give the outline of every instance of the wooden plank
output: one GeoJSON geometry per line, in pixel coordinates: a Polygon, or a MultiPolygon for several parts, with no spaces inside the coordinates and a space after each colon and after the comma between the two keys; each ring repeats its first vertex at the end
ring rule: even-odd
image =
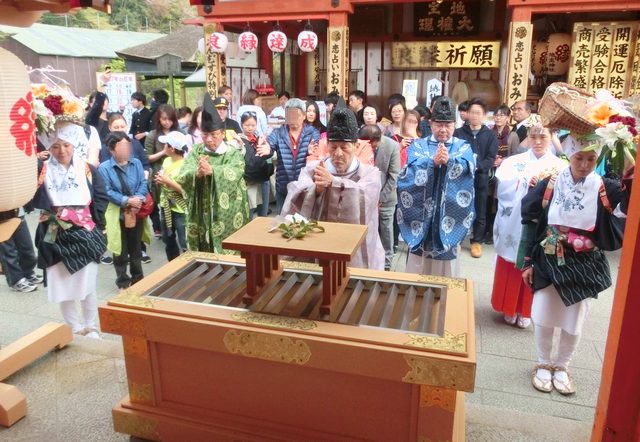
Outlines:
{"type": "Polygon", "coordinates": [[[308,275],[307,277],[287,304],[284,307],[281,314],[285,314],[292,313],[292,309],[296,307],[303,298],[305,294],[307,294],[310,288],[315,282],[314,276],[308,275]]]}
{"type": "Polygon", "coordinates": [[[294,293],[291,290],[298,281],[298,277],[295,273],[291,274],[286,282],[264,308],[262,311],[275,314],[282,308],[282,305],[285,305],[294,293]]]}
{"type": "Polygon", "coordinates": [[[52,323],[47,323],[34,331],[8,345],[0,350],[0,381],[5,379],[51,350],[64,348],[73,339],[71,330],[66,324],[52,323]]]}
{"type": "Polygon", "coordinates": [[[349,301],[344,309],[340,315],[338,322],[347,323],[365,287],[364,283],[362,281],[358,281],[355,288],[349,297],[349,301]]]}
{"type": "Polygon", "coordinates": [[[403,303],[400,311],[401,313],[399,318],[401,323],[396,327],[403,330],[408,330],[411,319],[411,314],[413,311],[416,298],[417,291],[414,287],[410,287],[405,293],[403,303]]]}
{"type": "Polygon", "coordinates": [[[167,291],[171,287],[176,284],[180,282],[182,279],[196,268],[200,262],[194,261],[188,264],[177,272],[178,273],[173,274],[171,278],[165,281],[160,281],[163,283],[149,290],[146,294],[146,296],[152,296],[161,297],[163,293],[167,291]]]}
{"type": "Polygon", "coordinates": [[[244,293],[245,289],[246,277],[246,272],[242,272],[223,290],[222,290],[221,294],[215,298],[215,303],[222,305],[226,305],[236,296],[240,293],[244,293]]]}
{"type": "Polygon", "coordinates": [[[195,282],[197,278],[207,270],[209,269],[208,263],[200,263],[200,265],[198,266],[189,273],[185,275],[175,284],[170,288],[161,293],[160,297],[184,299],[179,296],[195,282]]]}
{"type": "Polygon", "coordinates": [[[417,329],[417,331],[427,333],[429,328],[431,317],[434,297],[436,292],[431,288],[427,288],[426,292],[422,296],[421,312],[417,329]]]}
{"type": "Polygon", "coordinates": [[[371,314],[380,294],[381,290],[381,285],[377,282],[373,285],[373,289],[370,293],[365,309],[360,319],[359,324],[368,324],[371,314]]]}
{"type": "Polygon", "coordinates": [[[215,291],[226,284],[230,279],[238,273],[236,267],[230,266],[221,277],[217,279],[209,286],[207,291],[203,292],[204,293],[193,300],[196,302],[204,302],[205,299],[215,295],[215,291]]]}
{"type": "Polygon", "coordinates": [[[199,281],[203,284],[197,289],[188,297],[187,301],[192,301],[204,292],[207,288],[208,284],[210,284],[214,279],[217,276],[223,271],[223,267],[218,264],[213,268],[205,275],[199,281]]]}
{"type": "Polygon", "coordinates": [[[388,296],[385,308],[379,325],[382,327],[388,327],[396,301],[398,294],[398,286],[395,284],[393,284],[391,291],[388,296]]]}

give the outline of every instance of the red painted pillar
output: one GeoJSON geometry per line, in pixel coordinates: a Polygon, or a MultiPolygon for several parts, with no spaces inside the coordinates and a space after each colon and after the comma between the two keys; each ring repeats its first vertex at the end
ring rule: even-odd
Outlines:
{"type": "Polygon", "coordinates": [[[294,79],[295,83],[295,96],[299,98],[304,99],[308,95],[307,86],[307,78],[306,59],[306,55],[303,53],[293,57],[295,57],[295,75],[294,79]]]}
{"type": "Polygon", "coordinates": [[[259,39],[259,68],[264,69],[273,85],[273,55],[267,44],[267,34],[263,34],[259,39]]]}
{"type": "Polygon", "coordinates": [[[640,297],[638,291],[640,284],[640,184],[634,183],[629,210],[627,216],[623,246],[604,358],[603,370],[591,442],[631,442],[640,440],[640,356],[638,338],[640,334],[640,297]]]}

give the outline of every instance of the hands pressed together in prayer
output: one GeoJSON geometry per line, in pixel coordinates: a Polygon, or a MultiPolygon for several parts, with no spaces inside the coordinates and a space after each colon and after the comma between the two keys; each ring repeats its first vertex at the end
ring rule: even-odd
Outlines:
{"type": "Polygon", "coordinates": [[[449,159],[448,151],[444,143],[439,144],[439,145],[434,158],[434,162],[436,166],[445,165],[446,165],[449,159]]]}
{"type": "Polygon", "coordinates": [[[326,167],[323,161],[321,161],[314,171],[314,175],[313,179],[316,186],[316,193],[319,194],[323,192],[327,188],[331,186],[333,181],[333,176],[326,167]]]}
{"type": "Polygon", "coordinates": [[[196,173],[196,177],[200,178],[205,176],[209,176],[212,175],[213,171],[212,167],[209,163],[206,156],[200,156],[199,158],[199,162],[198,167],[196,173]]]}

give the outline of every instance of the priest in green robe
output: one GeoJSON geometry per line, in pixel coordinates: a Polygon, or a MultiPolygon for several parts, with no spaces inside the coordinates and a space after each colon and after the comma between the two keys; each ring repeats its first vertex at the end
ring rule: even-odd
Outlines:
{"type": "Polygon", "coordinates": [[[224,125],[217,112],[209,95],[205,94],[202,114],[201,133],[203,143],[194,145],[185,160],[176,181],[181,185],[188,204],[186,229],[188,248],[194,251],[221,253],[235,253],[222,248],[222,241],[249,221],[249,210],[246,184],[243,177],[245,163],[240,144],[234,140],[225,142],[224,125]]]}

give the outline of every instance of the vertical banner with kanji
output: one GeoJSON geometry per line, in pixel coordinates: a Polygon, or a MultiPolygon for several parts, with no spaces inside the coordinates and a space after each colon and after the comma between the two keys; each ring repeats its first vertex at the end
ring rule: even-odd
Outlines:
{"type": "Polygon", "coordinates": [[[611,58],[612,30],[612,26],[607,24],[594,27],[595,36],[592,57],[592,65],[591,69],[592,73],[589,85],[589,90],[595,90],[607,87],[609,75],[609,65],[611,58]]]}
{"type": "Polygon", "coordinates": [[[634,40],[631,39],[636,36],[637,23],[624,23],[615,27],[612,32],[612,53],[609,68],[609,76],[607,88],[618,98],[625,96],[628,89],[627,78],[629,68],[632,62],[633,48],[634,40]]]}
{"type": "Polygon", "coordinates": [[[508,55],[507,66],[506,87],[504,89],[504,101],[510,106],[520,100],[525,100],[527,96],[528,82],[528,77],[530,68],[532,37],[532,31],[533,25],[529,22],[512,22],[510,26],[510,31],[508,55]]]}
{"type": "Polygon", "coordinates": [[[568,83],[578,88],[585,89],[589,88],[591,72],[591,63],[593,42],[595,33],[593,27],[583,23],[576,23],[573,30],[574,38],[572,46],[572,51],[569,74],[568,75],[568,83]]]}
{"type": "Polygon", "coordinates": [[[343,97],[348,97],[349,65],[349,36],[348,27],[344,26],[329,26],[327,34],[328,39],[327,46],[327,92],[337,91],[343,97]]]}
{"type": "Polygon", "coordinates": [[[640,94],[640,27],[639,25],[634,37],[635,45],[635,53],[632,64],[628,95],[631,96],[636,94],[640,94]]]}
{"type": "Polygon", "coordinates": [[[205,66],[206,78],[205,82],[208,93],[214,98],[218,95],[217,91],[220,86],[226,84],[226,65],[225,54],[214,52],[210,42],[212,36],[220,26],[213,23],[209,23],[204,26],[205,54],[205,66]]]}

